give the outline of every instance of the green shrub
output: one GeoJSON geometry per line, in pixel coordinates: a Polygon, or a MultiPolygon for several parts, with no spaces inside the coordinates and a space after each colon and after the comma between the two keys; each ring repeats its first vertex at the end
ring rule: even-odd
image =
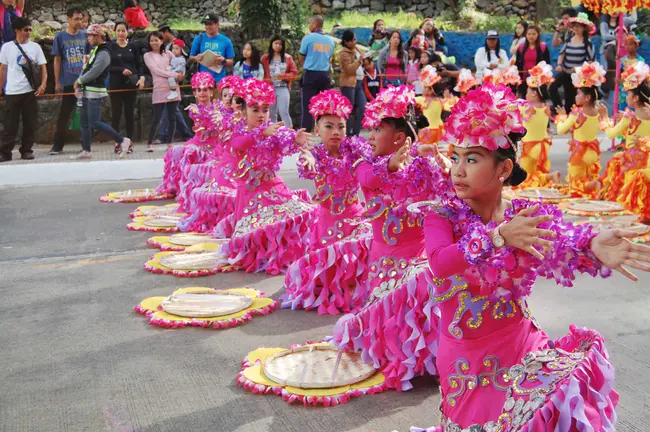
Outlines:
{"type": "Polygon", "coordinates": [[[282,25],[282,13],[280,0],[239,0],[239,6],[241,23],[249,39],[268,37],[268,35],[276,34],[280,32],[282,25]]]}

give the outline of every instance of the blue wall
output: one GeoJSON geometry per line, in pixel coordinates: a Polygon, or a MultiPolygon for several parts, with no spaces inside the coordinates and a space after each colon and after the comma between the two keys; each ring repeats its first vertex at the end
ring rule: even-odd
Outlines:
{"type": "MultiPolygon", "coordinates": [[[[468,67],[474,70],[474,64],[473,60],[477,49],[484,45],[485,37],[485,33],[444,32],[445,40],[449,50],[449,55],[456,57],[456,64],[463,67],[468,67]]],[[[371,28],[352,28],[359,42],[366,46],[372,34],[371,28]]],[[[543,34],[542,39],[551,49],[551,59],[553,64],[556,64],[560,48],[552,48],[552,34],[543,34]]],[[[639,55],[643,56],[646,60],[650,60],[650,39],[645,39],[642,44],[639,50],[639,55]]],[[[505,49],[508,54],[513,38],[512,34],[500,36],[501,47],[505,49]]],[[[600,37],[594,36],[592,40],[595,46],[597,56],[601,41],[600,37]]],[[[405,43],[409,39],[411,30],[401,30],[400,32],[405,43]]],[[[335,35],[340,38],[344,30],[338,29],[335,35]]]]}

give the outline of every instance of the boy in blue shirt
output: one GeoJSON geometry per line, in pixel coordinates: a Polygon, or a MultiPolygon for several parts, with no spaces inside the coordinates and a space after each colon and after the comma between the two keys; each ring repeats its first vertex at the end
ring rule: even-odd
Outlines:
{"type": "Polygon", "coordinates": [[[200,64],[200,71],[210,72],[217,83],[227,75],[227,68],[233,67],[234,51],[232,41],[227,37],[219,33],[219,20],[216,14],[211,13],[205,16],[202,22],[205,26],[206,32],[196,37],[193,41],[190,56],[190,62],[196,62],[200,63],[203,61],[204,53],[209,50],[218,55],[213,64],[209,65],[200,64]]]}

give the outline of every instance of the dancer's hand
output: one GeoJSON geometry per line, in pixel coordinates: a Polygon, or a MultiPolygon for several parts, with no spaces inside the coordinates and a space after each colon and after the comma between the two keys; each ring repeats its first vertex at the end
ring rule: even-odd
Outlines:
{"type": "Polygon", "coordinates": [[[389,160],[388,165],[388,172],[394,172],[402,169],[408,164],[411,142],[411,138],[407,137],[404,145],[400,148],[393,154],[389,160]]]}
{"type": "Polygon", "coordinates": [[[650,272],[650,253],[650,246],[633,243],[629,239],[638,235],[638,233],[619,229],[603,229],[591,242],[591,249],[598,260],[607,267],[617,270],[626,277],[634,281],[638,280],[637,276],[630,272],[626,267],[630,267],[647,272],[650,272]]]}
{"type": "Polygon", "coordinates": [[[279,122],[271,124],[267,129],[263,130],[263,135],[266,137],[274,135],[277,132],[280,127],[284,126],[284,122],[279,122]]]}
{"type": "Polygon", "coordinates": [[[312,153],[308,150],[301,149],[299,159],[298,161],[304,168],[305,169],[309,171],[315,171],[315,166],[316,162],[314,157],[312,153]]]}
{"type": "Polygon", "coordinates": [[[306,129],[301,129],[296,132],[295,140],[298,145],[303,146],[309,142],[313,135],[307,132],[306,133],[306,129]]]}
{"type": "Polygon", "coordinates": [[[436,162],[440,167],[442,169],[447,173],[451,168],[451,162],[448,158],[441,154],[439,150],[437,145],[433,144],[420,144],[417,149],[419,155],[425,157],[433,157],[436,162]]]}
{"type": "Polygon", "coordinates": [[[542,237],[551,238],[555,238],[556,234],[552,231],[538,228],[538,225],[553,220],[553,215],[546,215],[531,217],[539,208],[539,204],[520,211],[512,220],[501,226],[499,230],[500,234],[504,239],[505,245],[517,248],[529,253],[541,260],[545,258],[533,245],[541,245],[544,249],[551,248],[553,244],[551,241],[543,239],[542,237]]]}
{"type": "Polygon", "coordinates": [[[566,111],[567,110],[563,107],[560,106],[556,108],[556,115],[562,116],[566,116],[567,115],[566,111]]]}

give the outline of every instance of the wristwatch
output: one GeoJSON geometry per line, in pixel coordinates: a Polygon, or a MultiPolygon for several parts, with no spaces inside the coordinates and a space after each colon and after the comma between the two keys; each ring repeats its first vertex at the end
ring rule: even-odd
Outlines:
{"type": "Polygon", "coordinates": [[[494,247],[498,249],[503,247],[504,245],[505,247],[505,240],[500,234],[499,230],[501,226],[502,225],[498,225],[494,230],[491,237],[492,242],[494,247]]]}

